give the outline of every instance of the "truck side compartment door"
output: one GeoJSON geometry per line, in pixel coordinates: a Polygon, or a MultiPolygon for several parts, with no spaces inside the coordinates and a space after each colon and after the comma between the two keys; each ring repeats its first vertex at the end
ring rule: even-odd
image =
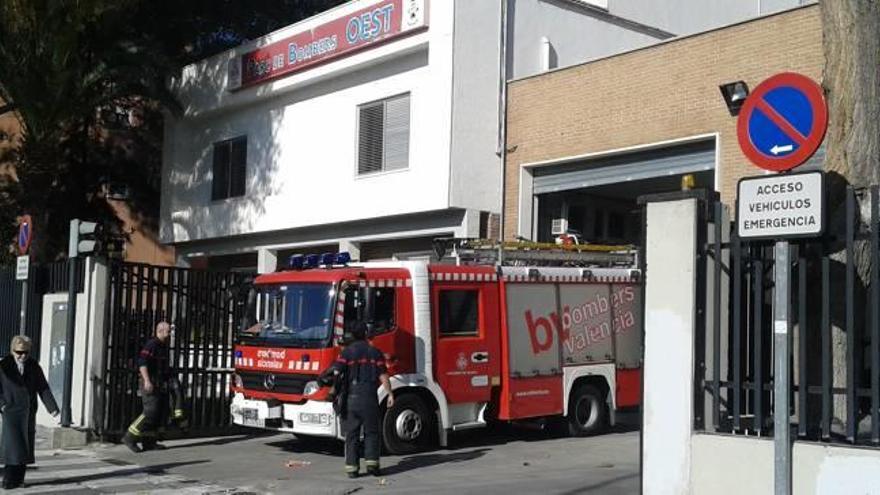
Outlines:
{"type": "Polygon", "coordinates": [[[450,404],[490,401],[492,386],[498,383],[501,363],[499,325],[499,314],[497,284],[489,283],[434,282],[431,289],[433,322],[434,372],[436,379],[443,389],[450,404]]]}

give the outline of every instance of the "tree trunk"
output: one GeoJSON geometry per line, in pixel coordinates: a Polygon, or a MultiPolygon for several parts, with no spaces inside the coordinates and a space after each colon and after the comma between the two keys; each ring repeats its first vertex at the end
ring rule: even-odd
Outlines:
{"type": "Polygon", "coordinates": [[[821,0],[820,5],[822,20],[825,61],[824,82],[828,101],[830,126],[826,139],[827,152],[825,170],[839,173],[854,187],[863,187],[880,183],[880,69],[880,3],[876,0],[821,0]]]}
{"type": "MultiPolygon", "coordinates": [[[[832,259],[839,276],[832,276],[832,333],[833,387],[846,387],[847,332],[856,332],[857,338],[855,351],[857,358],[864,350],[865,309],[872,306],[868,290],[871,270],[870,243],[856,240],[853,256],[848,260],[843,243],[847,221],[856,220],[863,231],[870,226],[870,195],[859,196],[856,219],[847,218],[845,210],[845,194],[847,185],[859,189],[880,184],[880,65],[880,3],[876,0],[820,0],[825,62],[823,81],[829,108],[829,128],[826,137],[826,156],[824,168],[828,174],[828,235],[838,240],[832,247],[832,259]],[[857,279],[855,285],[855,328],[845,328],[844,278],[841,270],[847,262],[855,264],[857,279]]],[[[835,396],[833,403],[835,430],[842,429],[846,416],[845,396],[835,396]]],[[[818,308],[812,305],[809,318],[818,318],[818,308]]],[[[811,355],[811,362],[818,363],[819,353],[811,355]]],[[[818,282],[810,286],[822,287],[818,282]]]]}

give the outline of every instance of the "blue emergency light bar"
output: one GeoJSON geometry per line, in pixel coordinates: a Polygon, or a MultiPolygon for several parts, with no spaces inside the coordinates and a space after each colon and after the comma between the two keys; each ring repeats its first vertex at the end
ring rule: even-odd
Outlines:
{"type": "Polygon", "coordinates": [[[303,268],[304,264],[304,255],[297,254],[290,256],[288,262],[288,266],[290,269],[294,269],[298,270],[303,268]]]}
{"type": "Polygon", "coordinates": [[[331,266],[335,263],[336,259],[336,253],[324,253],[320,255],[320,264],[326,266],[331,266]]]}
{"type": "Polygon", "coordinates": [[[315,254],[309,254],[305,256],[304,268],[313,268],[319,266],[319,255],[315,254]]]}
{"type": "Polygon", "coordinates": [[[352,260],[349,252],[341,252],[339,253],[325,253],[320,255],[316,254],[296,254],[291,256],[288,260],[288,269],[298,270],[318,267],[321,266],[331,267],[335,265],[346,265],[352,260]]]}

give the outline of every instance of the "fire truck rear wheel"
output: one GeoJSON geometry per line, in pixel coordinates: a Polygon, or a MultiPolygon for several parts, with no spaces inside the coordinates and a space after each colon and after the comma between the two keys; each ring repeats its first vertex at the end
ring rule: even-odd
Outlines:
{"type": "Polygon", "coordinates": [[[601,433],[607,425],[608,413],[603,394],[597,387],[587,384],[583,384],[574,389],[569,401],[568,420],[568,431],[571,436],[587,436],[601,433]]]}
{"type": "Polygon", "coordinates": [[[389,453],[398,455],[409,454],[423,450],[429,445],[434,427],[434,421],[430,410],[421,398],[413,394],[403,394],[396,398],[393,406],[385,412],[382,431],[384,446],[389,453]]]}

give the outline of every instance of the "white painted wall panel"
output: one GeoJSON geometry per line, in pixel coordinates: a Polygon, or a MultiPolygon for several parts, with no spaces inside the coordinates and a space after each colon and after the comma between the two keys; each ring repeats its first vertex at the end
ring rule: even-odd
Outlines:
{"type": "Polygon", "coordinates": [[[665,494],[676,495],[687,493],[690,480],[693,397],[693,373],[696,283],[697,199],[683,199],[674,201],[647,204],[645,316],[643,427],[643,464],[642,485],[645,495],[665,494]]]}
{"type": "Polygon", "coordinates": [[[678,35],[686,35],[746,20],[763,14],[767,14],[798,6],[813,0],[630,0],[609,0],[609,9],[612,14],[651,25],[678,35]]]}
{"type": "MultiPolygon", "coordinates": [[[[773,493],[774,444],[771,438],[758,439],[751,437],[705,434],[695,434],[692,438],[691,488],[688,492],[694,495],[729,495],[773,493]]],[[[851,448],[804,442],[794,442],[792,458],[792,487],[794,495],[827,495],[850,494],[880,495],[880,449],[851,448]]]]}
{"type": "Polygon", "coordinates": [[[501,160],[496,153],[498,145],[498,109],[500,86],[499,60],[500,38],[500,0],[455,0],[455,22],[452,145],[450,204],[454,206],[494,212],[500,212],[501,160]]]}
{"type": "MultiPolygon", "coordinates": [[[[447,208],[450,154],[452,43],[452,2],[432,2],[430,31],[309,71],[230,95],[210,76],[198,78],[199,84],[181,93],[189,116],[167,123],[164,162],[161,234],[162,242],[182,242],[364,219],[447,208]],[[410,168],[367,177],[356,175],[357,105],[407,92],[411,93],[410,168]],[[213,142],[244,134],[248,134],[248,163],[246,196],[211,202],[210,193],[213,142]],[[322,71],[334,77],[321,79],[322,71]],[[358,57],[371,62],[364,66],[358,57]]],[[[222,57],[214,57],[215,70],[200,68],[202,74],[218,73],[222,57]]]]}
{"type": "Polygon", "coordinates": [[[542,38],[547,37],[553,47],[555,67],[565,67],[655,43],[659,38],[645,31],[634,30],[633,26],[612,22],[604,13],[573,5],[563,0],[516,0],[511,3],[510,15],[512,19],[510,34],[513,40],[512,58],[509,76],[511,80],[541,73],[542,38]]]}

